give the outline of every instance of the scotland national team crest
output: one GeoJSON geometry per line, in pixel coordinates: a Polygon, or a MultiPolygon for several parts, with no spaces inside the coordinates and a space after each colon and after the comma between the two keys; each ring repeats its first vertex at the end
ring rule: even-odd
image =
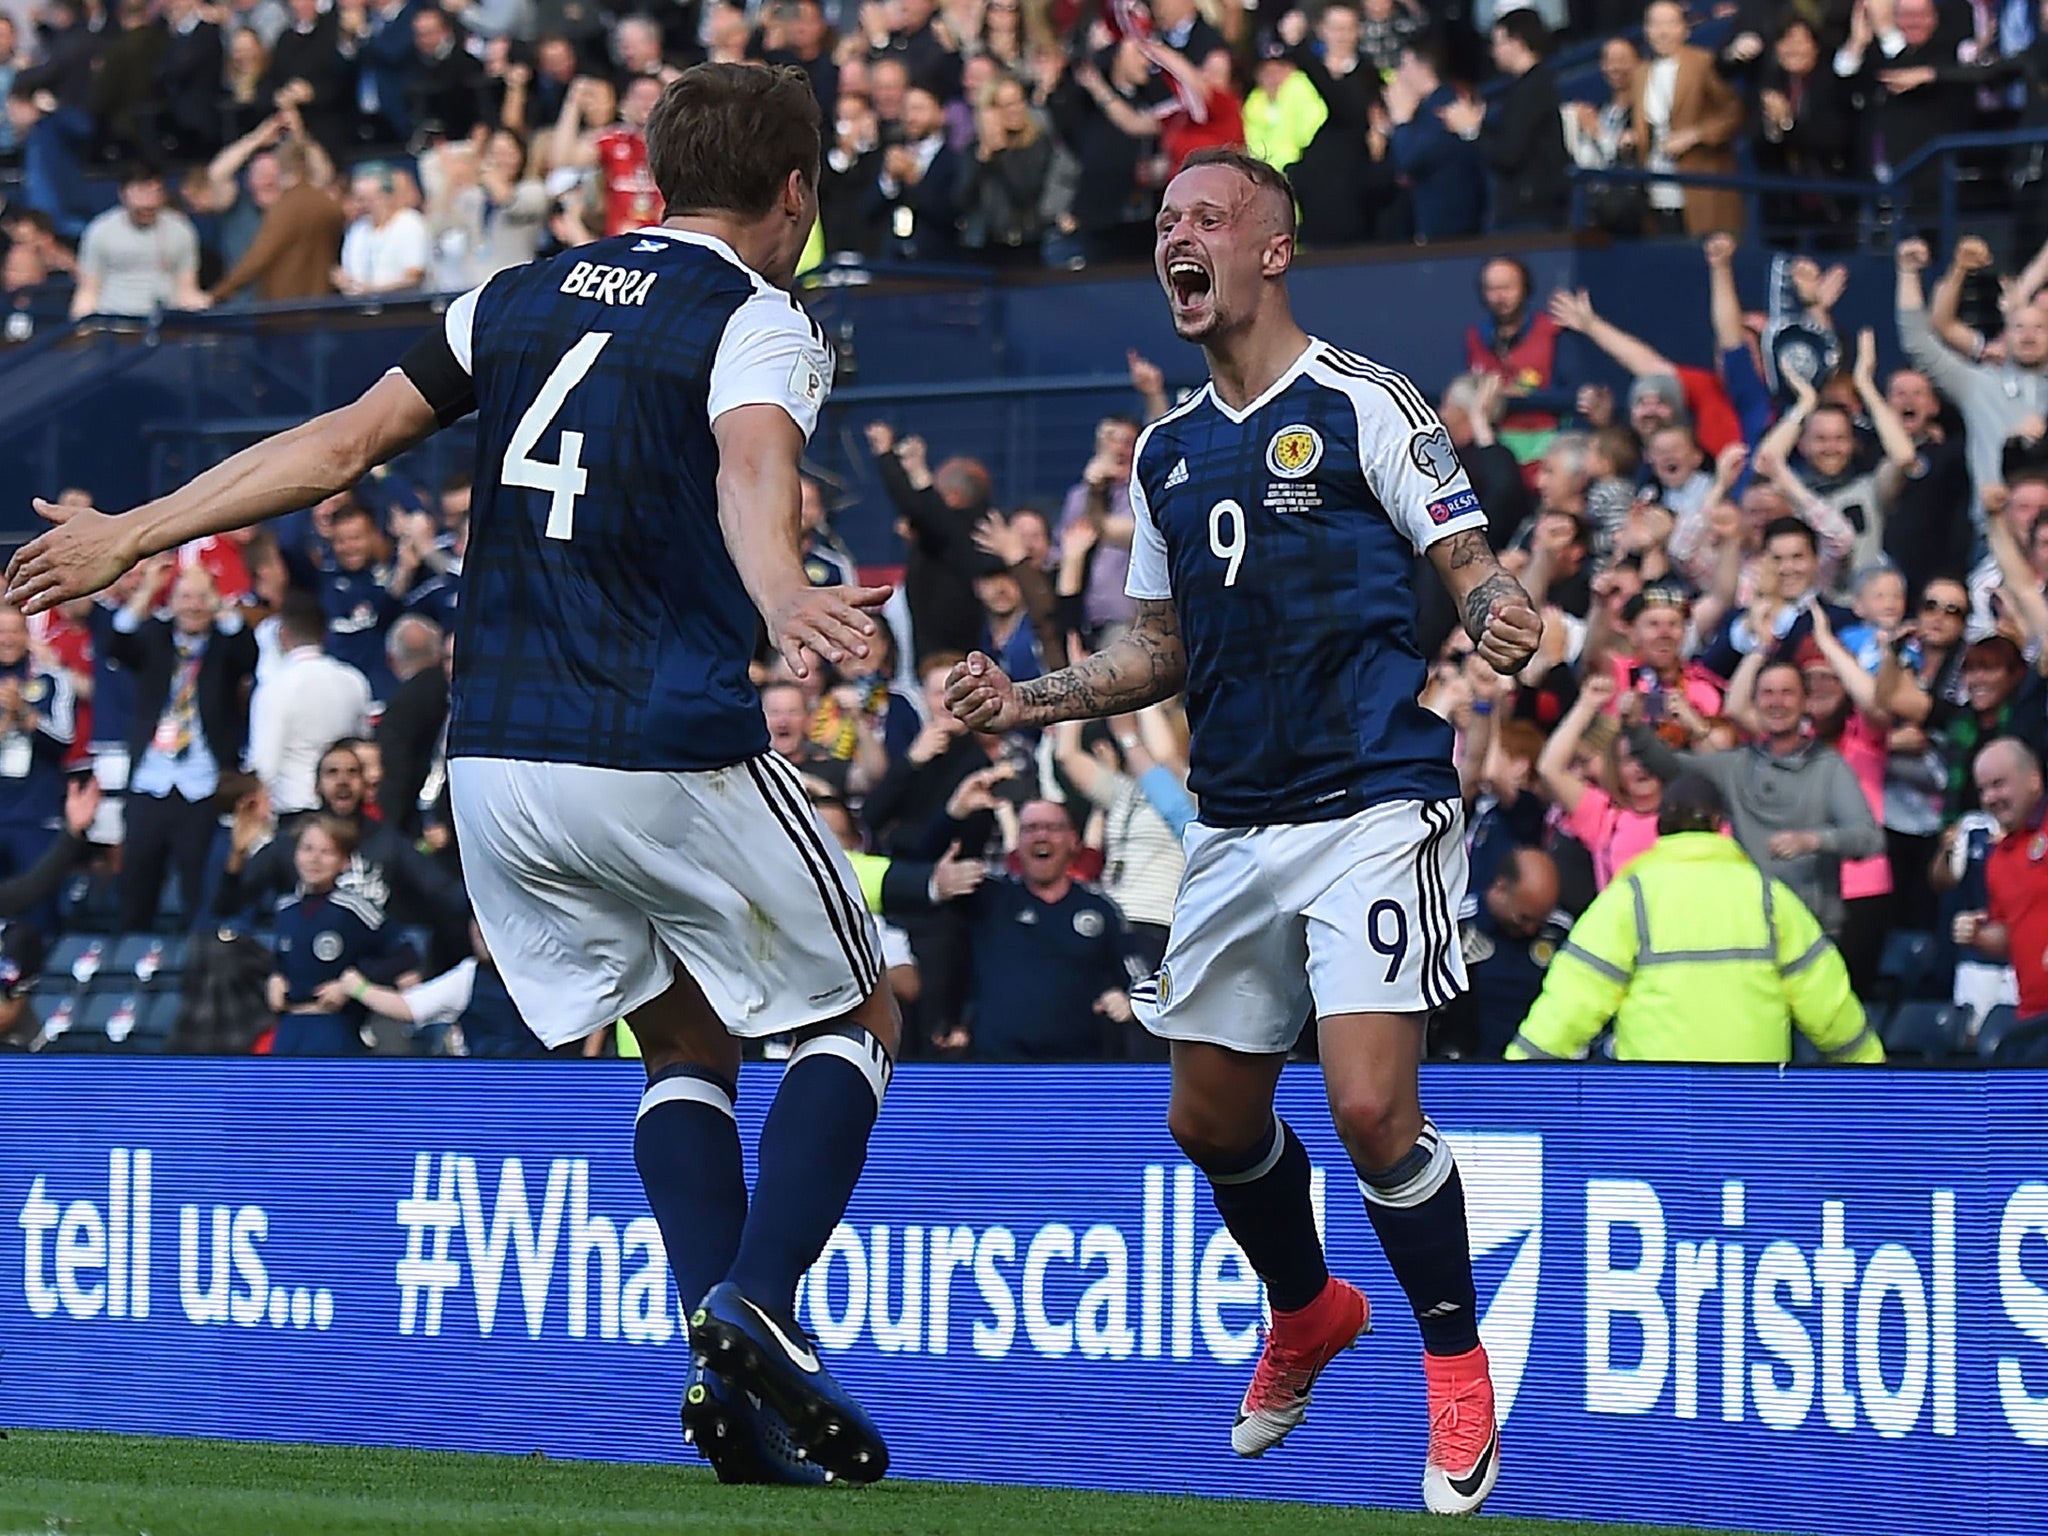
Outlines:
{"type": "Polygon", "coordinates": [[[1101,915],[1094,911],[1085,909],[1073,915],[1073,930],[1080,936],[1086,938],[1099,937],[1104,930],[1104,921],[1101,915]]]}
{"type": "Polygon", "coordinates": [[[318,934],[313,941],[312,950],[316,959],[323,963],[331,963],[340,958],[343,950],[342,940],[338,934],[330,931],[318,934]]]}
{"type": "Polygon", "coordinates": [[[1271,474],[1287,479],[1298,479],[1310,474],[1319,462],[1323,451],[1323,440],[1312,427],[1298,424],[1286,427],[1276,434],[1269,444],[1267,463],[1271,474]]]}

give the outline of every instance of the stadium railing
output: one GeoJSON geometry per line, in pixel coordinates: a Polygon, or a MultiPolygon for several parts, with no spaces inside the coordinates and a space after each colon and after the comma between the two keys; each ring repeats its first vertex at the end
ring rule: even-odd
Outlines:
{"type": "MultiPolygon", "coordinates": [[[[1749,172],[1728,175],[1660,172],[1637,167],[1578,168],[1573,172],[1572,227],[1588,227],[1588,193],[1597,186],[1673,183],[1686,187],[1735,190],[1746,195],[1747,229],[1765,228],[1761,202],[1766,195],[1811,196],[1834,200],[1856,210],[1855,239],[1866,248],[1880,248],[1899,239],[1925,234],[1938,240],[1939,250],[1952,250],[1963,222],[1963,188],[1984,183],[1960,176],[1959,158],[1995,152],[2048,147],[2048,127],[1954,135],[1935,140],[1870,180],[1841,180],[1782,176],[1749,172]],[[1912,184],[1929,170],[1939,170],[1939,195],[1929,198],[1912,184]],[[1912,217],[1932,212],[1937,218],[1931,230],[1913,227],[1912,217]],[[1914,204],[1932,201],[1931,210],[1914,204]]],[[[2039,197],[2040,166],[2030,162],[2024,183],[2039,197]]],[[[1988,216],[2005,217],[2010,208],[1987,208],[1988,216]]]]}

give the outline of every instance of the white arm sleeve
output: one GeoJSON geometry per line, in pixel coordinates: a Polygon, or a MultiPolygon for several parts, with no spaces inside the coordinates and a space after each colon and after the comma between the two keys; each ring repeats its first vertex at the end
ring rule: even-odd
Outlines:
{"type": "Polygon", "coordinates": [[[401,995],[416,1025],[425,1026],[452,1023],[466,1011],[473,994],[477,964],[476,958],[468,958],[443,974],[404,991],[401,995]]]}
{"type": "Polygon", "coordinates": [[[709,384],[709,418],[713,422],[730,410],[753,404],[777,404],[791,416],[808,440],[830,389],[831,358],[822,333],[795,301],[777,290],[761,290],[743,304],[727,324],[712,365],[709,384]]]}
{"type": "Polygon", "coordinates": [[[450,351],[465,373],[473,374],[473,330],[476,307],[482,289],[481,285],[461,295],[449,304],[444,317],[444,331],[450,351]]]}
{"type": "Polygon", "coordinates": [[[1420,554],[1439,540],[1469,528],[1487,526],[1485,513],[1443,425],[1410,381],[1389,371],[1385,381],[1371,380],[1350,389],[1358,420],[1360,460],[1367,482],[1392,521],[1420,554]]]}
{"type": "Polygon", "coordinates": [[[1172,598],[1167,548],[1150,509],[1148,493],[1134,464],[1128,490],[1134,525],[1126,587],[1127,596],[1146,600],[1163,600],[1172,598]]]}

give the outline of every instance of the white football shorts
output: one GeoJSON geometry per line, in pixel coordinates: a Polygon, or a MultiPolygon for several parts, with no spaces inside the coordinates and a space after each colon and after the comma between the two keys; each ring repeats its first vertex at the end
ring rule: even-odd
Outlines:
{"type": "Polygon", "coordinates": [[[449,764],[450,790],[466,885],[485,941],[525,1021],[550,1048],[588,1035],[662,995],[681,963],[733,1035],[757,1038],[836,1018],[858,1005],[882,978],[881,944],[850,865],[809,804],[794,770],[769,753],[730,767],[702,772],[632,771],[562,763],[462,757],[449,764]]]}
{"type": "Polygon", "coordinates": [[[1133,1009],[1150,1032],[1165,1039],[1204,1042],[1247,1053],[1268,1054],[1290,1051],[1308,1018],[1351,1013],[1422,1013],[1444,1005],[1466,988],[1466,975],[1455,919],[1468,882],[1462,809],[1456,801],[1406,801],[1381,804],[1343,820],[1223,829],[1196,822],[1184,834],[1185,872],[1178,893],[1167,952],[1158,973],[1132,991],[1133,1009]]]}

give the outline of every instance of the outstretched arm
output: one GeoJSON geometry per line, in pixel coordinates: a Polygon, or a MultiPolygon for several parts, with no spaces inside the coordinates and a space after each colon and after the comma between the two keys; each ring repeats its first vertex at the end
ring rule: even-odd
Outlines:
{"type": "Polygon", "coordinates": [[[1670,360],[1647,343],[1598,316],[1587,294],[1582,290],[1576,292],[1562,291],[1553,295],[1548,312],[1560,326],[1583,335],[1634,376],[1667,375],[1676,376],[1677,368],[1670,360]]]}
{"type": "Polygon", "coordinates": [[[32,614],[102,590],[143,559],[204,536],[223,534],[317,502],[356,483],[366,472],[429,436],[439,425],[434,406],[409,375],[395,370],[382,376],[357,400],[244,449],[168,495],[117,516],[35,500],[36,511],[58,526],[18,551],[8,568],[8,601],[32,614]]]}

